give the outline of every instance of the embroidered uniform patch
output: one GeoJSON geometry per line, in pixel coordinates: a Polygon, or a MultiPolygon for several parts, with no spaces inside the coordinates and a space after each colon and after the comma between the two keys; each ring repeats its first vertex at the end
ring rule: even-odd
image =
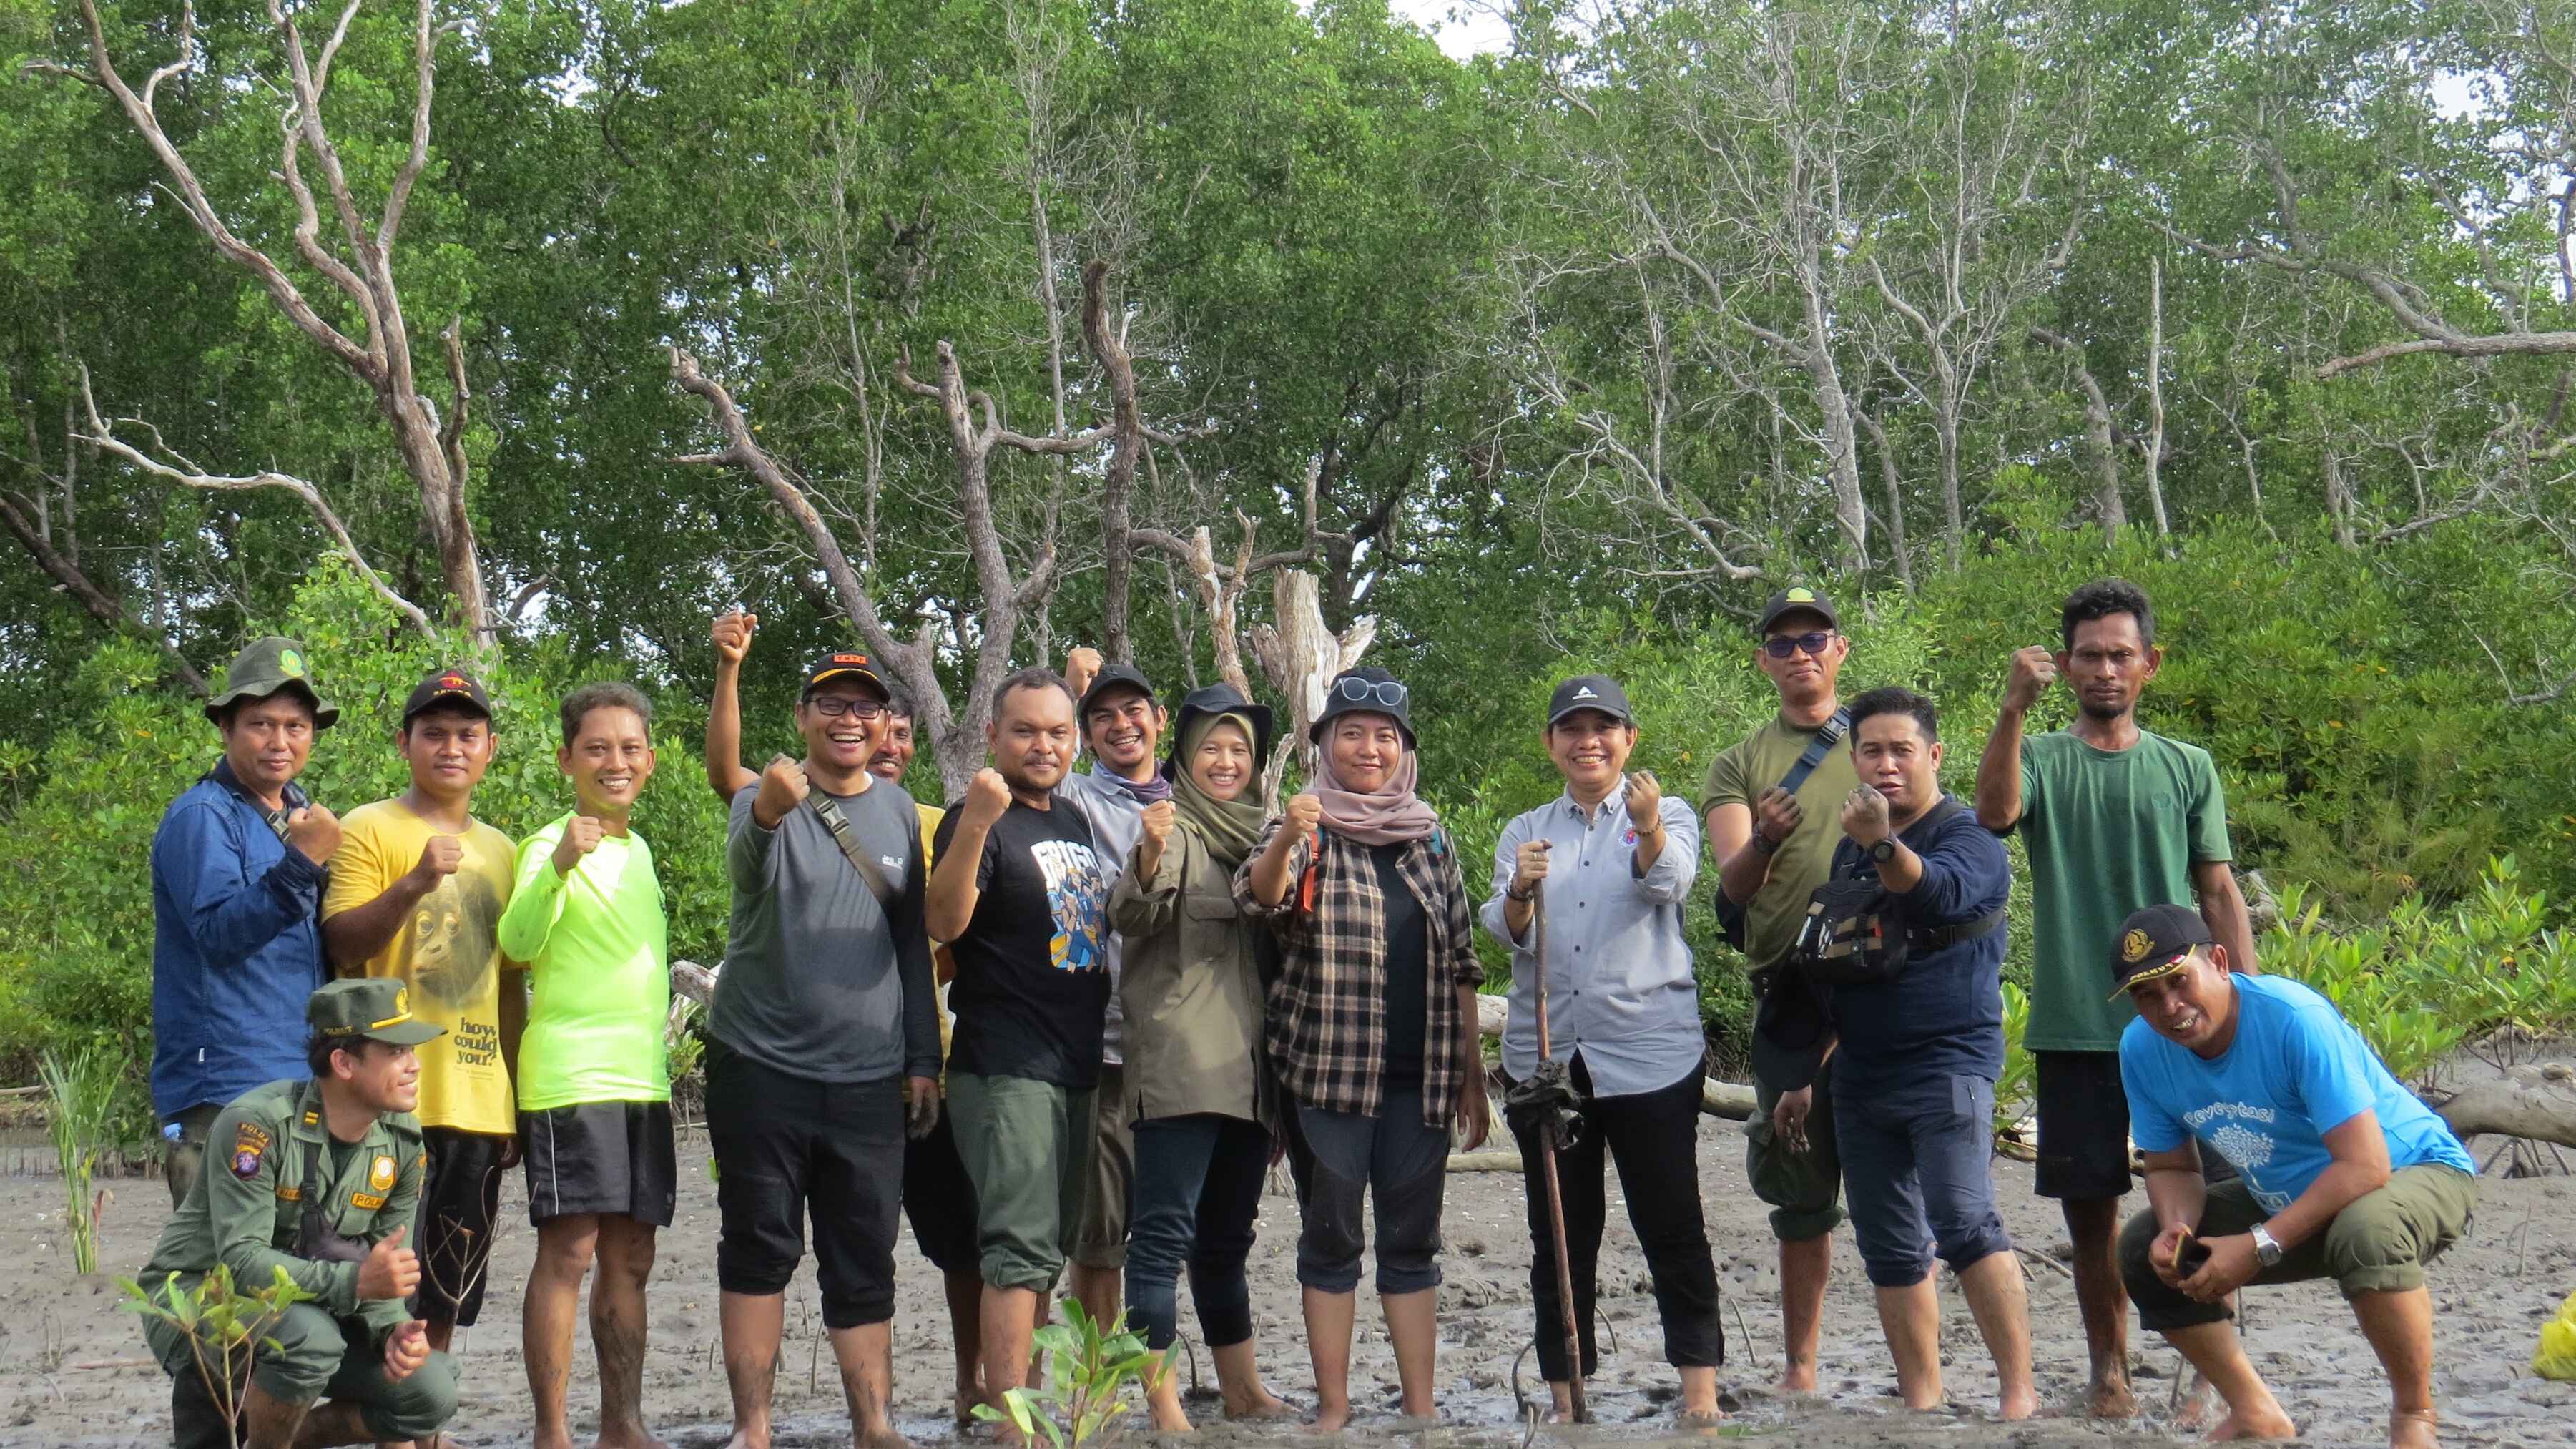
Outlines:
{"type": "Polygon", "coordinates": [[[393,1155],[380,1153],[374,1157],[369,1173],[369,1187],[379,1193],[389,1192],[393,1186],[396,1178],[396,1165],[393,1155]]]}
{"type": "Polygon", "coordinates": [[[351,1200],[353,1206],[361,1210],[372,1211],[381,1209],[387,1201],[385,1196],[361,1192],[353,1194],[351,1200]]]}
{"type": "Polygon", "coordinates": [[[266,1148],[270,1145],[271,1139],[266,1131],[251,1123],[245,1122],[237,1124],[236,1140],[232,1158],[232,1171],[239,1179],[248,1180],[258,1175],[266,1148]]]}

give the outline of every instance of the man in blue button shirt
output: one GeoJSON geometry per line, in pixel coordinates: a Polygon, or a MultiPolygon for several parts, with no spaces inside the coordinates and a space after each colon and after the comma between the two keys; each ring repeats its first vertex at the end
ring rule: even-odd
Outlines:
{"type": "Polygon", "coordinates": [[[293,783],[307,765],[315,734],[336,722],[337,710],[318,695],[296,641],[266,636],[241,650],[204,712],[221,734],[223,753],[213,768],[173,802],[156,833],[151,858],[155,913],[152,1094],[169,1143],[167,1169],[174,1207],[183,1200],[201,1165],[207,1131],[224,1105],[269,1081],[305,1078],[305,1002],[327,979],[318,921],[326,865],[340,843],[340,822],[293,783]]]}
{"type": "MultiPolygon", "coordinates": [[[[1567,679],[1554,692],[1542,739],[1567,788],[1554,802],[1511,820],[1497,844],[1491,897],[1481,911],[1485,929],[1513,950],[1513,982],[1502,1054],[1506,1076],[1525,1083],[1537,1068],[1537,893],[1547,888],[1545,938],[1550,1046],[1584,1100],[1580,1135],[1557,1157],[1583,1374],[1598,1372],[1594,1319],[1596,1263],[1604,1221],[1604,1153],[1616,1162],[1632,1222],[1646,1258],[1665,1335],[1665,1357],[1679,1371],[1685,1422],[1718,1419],[1715,1372],[1724,1355],[1718,1288],[1701,1209],[1695,1152],[1704,1067],[1696,983],[1681,921],[1700,854],[1700,828],[1688,803],[1664,797],[1653,774],[1625,770],[1639,734],[1624,689],[1604,676],[1567,679]]],[[[1561,1415],[1570,1408],[1569,1370],[1535,1110],[1507,1113],[1523,1157],[1534,1250],[1531,1280],[1539,1361],[1561,1415]]]]}
{"type": "Polygon", "coordinates": [[[2004,1064],[2000,979],[2011,868],[2002,843],[1940,787],[1941,742],[1934,703],[1906,689],[1869,690],[1850,704],[1852,756],[1860,781],[1841,808],[1842,835],[1830,868],[1833,881],[1875,883],[1881,931],[1904,934],[1907,958],[1892,979],[1830,987],[1840,1042],[1834,1109],[1849,1212],[1906,1405],[1926,1411],[1942,1403],[1940,1310],[1931,1271],[1935,1254],[1952,1268],[1996,1366],[2000,1418],[2022,1420],[2037,1412],[2023,1272],[1996,1208],[1990,1167],[1995,1082],[2004,1064]]]}
{"type": "Polygon", "coordinates": [[[2423,1268],[2467,1231],[2479,1193],[2474,1164],[2446,1124],[2394,1078],[2328,999],[2285,977],[2231,974],[2228,956],[2193,909],[2160,904],[2131,914],[2111,948],[2111,981],[2138,1009],[2121,1038],[2120,1061],[2134,1141],[2144,1156],[2150,1210],[2131,1219],[2120,1238],[2122,1273],[2144,1328],[2163,1333],[2215,1387],[2231,1411],[2214,1438],[2292,1438],[2298,1432],[2249,1361],[2231,1323],[2226,1296],[2245,1285],[2334,1278],[2392,1382],[2391,1446],[2402,1449],[2434,1445],[2432,1307],[2423,1268]],[[2203,1183],[2201,1151],[2214,1150],[2237,1167],[2236,1180],[2203,1183]]]}

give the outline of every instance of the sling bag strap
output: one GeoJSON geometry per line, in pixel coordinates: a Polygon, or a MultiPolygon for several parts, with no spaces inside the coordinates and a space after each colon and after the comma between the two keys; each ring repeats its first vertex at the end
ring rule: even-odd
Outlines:
{"type": "Polygon", "coordinates": [[[875,861],[869,857],[837,802],[817,791],[807,793],[807,802],[832,835],[844,856],[859,874],[882,908],[890,914],[898,895],[875,861]]]}

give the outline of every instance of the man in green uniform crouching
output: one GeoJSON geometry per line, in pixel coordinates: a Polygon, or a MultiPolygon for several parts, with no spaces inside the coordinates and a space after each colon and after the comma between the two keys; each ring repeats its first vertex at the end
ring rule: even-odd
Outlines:
{"type": "MultiPolygon", "coordinates": [[[[256,1088],[225,1107],[210,1130],[207,1165],[166,1227],[141,1283],[154,1294],[175,1273],[184,1292],[220,1261],[243,1292],[265,1288],[280,1267],[313,1299],[288,1308],[253,1352],[247,1389],[240,1397],[250,1449],[428,1440],[450,1419],[456,1404],[456,1371],[448,1355],[433,1351],[404,1303],[419,1281],[418,1259],[403,1242],[416,1214],[423,1170],[422,1130],[413,1115],[419,1067],[413,1049],[443,1029],[413,1020],[399,979],[337,980],[312,993],[307,1004],[309,1082],[282,1080],[256,1088]]],[[[150,1318],[146,1336],[162,1367],[174,1376],[174,1438],[180,1449],[228,1443],[224,1423],[185,1335],[164,1321],[150,1318]]]]}

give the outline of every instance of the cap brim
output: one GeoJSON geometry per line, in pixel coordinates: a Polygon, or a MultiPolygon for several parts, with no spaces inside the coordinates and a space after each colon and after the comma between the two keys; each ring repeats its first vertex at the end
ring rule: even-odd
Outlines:
{"type": "Polygon", "coordinates": [[[2184,968],[2195,948],[2186,948],[2160,966],[2124,976],[2107,1000],[2116,1000],[2125,995],[2137,984],[2177,974],[2184,968]]]}
{"type": "Polygon", "coordinates": [[[419,715],[444,706],[461,705],[489,719],[493,716],[489,703],[461,690],[448,690],[439,693],[406,710],[403,718],[406,723],[419,715]]]}
{"type": "Polygon", "coordinates": [[[871,670],[857,667],[839,667],[811,676],[804,687],[804,694],[809,696],[817,686],[836,678],[851,677],[863,680],[878,690],[886,698],[891,699],[891,692],[880,676],[871,670]]]}
{"type": "Polygon", "coordinates": [[[307,681],[298,677],[287,677],[274,680],[250,682],[238,687],[221,691],[209,698],[203,712],[210,722],[216,721],[221,710],[241,700],[267,698],[290,689],[298,690],[312,708],[316,730],[331,728],[336,723],[339,713],[336,707],[323,700],[307,681]]]}
{"type": "Polygon", "coordinates": [[[1633,715],[1628,711],[1612,707],[1600,701],[1581,701],[1551,713],[1546,722],[1550,728],[1572,714],[1588,711],[1600,713],[1610,717],[1619,723],[1633,725],[1635,721],[1633,715]]]}
{"type": "Polygon", "coordinates": [[[1756,624],[1756,634],[1766,634],[1780,620],[1797,613],[1811,613],[1822,619],[1830,629],[1839,629],[1838,615],[1829,607],[1819,602],[1788,603],[1777,609],[1766,612],[1756,624]]]}
{"type": "Polygon", "coordinates": [[[413,1020],[390,1026],[358,1033],[366,1038],[399,1046],[418,1046],[446,1034],[446,1028],[417,1020],[413,1020]]]}

